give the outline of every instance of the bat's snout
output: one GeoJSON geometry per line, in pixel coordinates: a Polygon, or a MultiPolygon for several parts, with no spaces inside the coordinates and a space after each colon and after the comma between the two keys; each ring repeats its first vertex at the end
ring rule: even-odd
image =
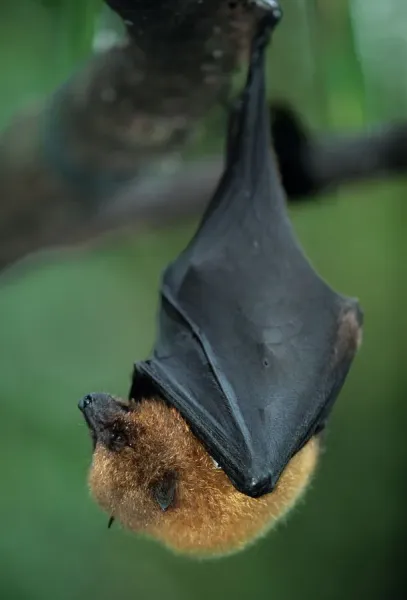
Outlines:
{"type": "Polygon", "coordinates": [[[113,406],[117,407],[117,403],[115,399],[110,394],[104,393],[92,393],[87,395],[80,399],[78,403],[78,408],[85,414],[89,414],[101,412],[108,410],[113,406]]]}
{"type": "Polygon", "coordinates": [[[125,406],[120,403],[111,395],[106,393],[92,393],[86,395],[80,399],[78,405],[93,436],[97,439],[98,435],[106,426],[115,421],[115,420],[119,414],[128,410],[125,406]]]}

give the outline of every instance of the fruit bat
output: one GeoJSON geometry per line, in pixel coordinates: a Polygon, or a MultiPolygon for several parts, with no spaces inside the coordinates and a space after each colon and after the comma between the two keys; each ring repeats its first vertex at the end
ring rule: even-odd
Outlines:
{"type": "Polygon", "coordinates": [[[135,365],[128,402],[106,394],[88,394],[79,403],[93,438],[94,450],[89,479],[92,493],[104,509],[132,530],[144,532],[181,551],[215,555],[238,550],[265,531],[290,508],[306,486],[317,461],[319,437],[348,372],[361,338],[362,314],[357,301],[335,293],[313,270],[293,232],[274,156],[270,150],[269,118],[265,90],[265,54],[271,32],[280,17],[276,6],[259,20],[252,44],[247,82],[229,122],[224,173],[193,239],[177,259],[166,269],[162,280],[158,338],[150,358],[135,365]]]}

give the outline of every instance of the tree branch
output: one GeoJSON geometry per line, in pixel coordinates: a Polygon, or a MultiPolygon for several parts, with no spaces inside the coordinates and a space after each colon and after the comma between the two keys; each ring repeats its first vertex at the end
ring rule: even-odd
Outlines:
{"type": "Polygon", "coordinates": [[[243,7],[231,8],[226,0],[206,0],[202,3],[185,0],[155,0],[154,11],[150,2],[135,0],[130,4],[137,7],[137,23],[130,23],[131,36],[121,45],[95,57],[41,106],[36,107],[17,117],[0,138],[0,270],[29,253],[57,244],[73,243],[76,239],[99,229],[99,215],[131,181],[143,182],[149,174],[154,177],[168,157],[180,150],[195,133],[198,121],[228,92],[230,75],[242,57],[252,18],[243,7]]]}
{"type": "MultiPolygon", "coordinates": [[[[196,124],[228,91],[230,73],[242,59],[251,26],[251,16],[244,9],[232,8],[223,0],[206,0],[203,4],[171,0],[171,28],[165,18],[157,19],[157,11],[142,3],[136,19],[145,26],[133,30],[131,41],[96,57],[41,106],[36,106],[17,116],[0,138],[0,270],[41,249],[77,244],[124,226],[136,228],[157,227],[200,215],[215,187],[222,169],[222,156],[191,163],[176,163],[170,173],[167,167],[195,132],[196,124]]],[[[308,199],[345,183],[403,173],[407,171],[407,124],[403,123],[367,132],[322,138],[311,135],[291,110],[283,105],[272,109],[272,131],[283,182],[290,200],[308,199]]],[[[167,0],[156,0],[165,5],[167,0]]]]}
{"type": "MultiPolygon", "coordinates": [[[[398,175],[407,174],[407,123],[379,128],[371,131],[313,139],[306,144],[297,162],[293,160],[290,165],[286,163],[282,169],[282,178],[290,194],[288,200],[292,202],[303,202],[317,199],[320,194],[335,190],[345,184],[383,178],[398,175]],[[303,182],[301,188],[298,182],[303,182]]],[[[98,217],[99,226],[104,231],[131,222],[136,228],[149,227],[155,228],[201,215],[212,194],[222,172],[223,158],[219,156],[184,165],[180,170],[145,181],[143,185],[130,186],[100,210],[98,217]]]]}

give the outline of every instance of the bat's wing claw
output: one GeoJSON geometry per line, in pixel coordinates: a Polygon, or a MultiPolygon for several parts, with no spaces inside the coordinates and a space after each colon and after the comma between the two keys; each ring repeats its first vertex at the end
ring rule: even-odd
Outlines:
{"type": "Polygon", "coordinates": [[[253,4],[267,12],[271,16],[277,25],[280,20],[282,16],[282,10],[278,1],[276,0],[253,0],[253,4]]]}
{"type": "Polygon", "coordinates": [[[360,346],[362,341],[363,321],[363,312],[358,301],[355,299],[348,299],[339,317],[339,324],[337,336],[337,341],[335,349],[335,356],[337,361],[339,361],[345,356],[350,354],[354,355],[360,346]]]}

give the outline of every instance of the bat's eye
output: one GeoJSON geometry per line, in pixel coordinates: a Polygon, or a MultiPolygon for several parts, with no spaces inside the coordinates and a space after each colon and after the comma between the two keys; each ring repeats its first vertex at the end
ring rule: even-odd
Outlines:
{"type": "Polygon", "coordinates": [[[124,448],[128,443],[127,437],[124,431],[120,428],[114,425],[109,432],[108,448],[113,451],[118,451],[124,448]]]}

